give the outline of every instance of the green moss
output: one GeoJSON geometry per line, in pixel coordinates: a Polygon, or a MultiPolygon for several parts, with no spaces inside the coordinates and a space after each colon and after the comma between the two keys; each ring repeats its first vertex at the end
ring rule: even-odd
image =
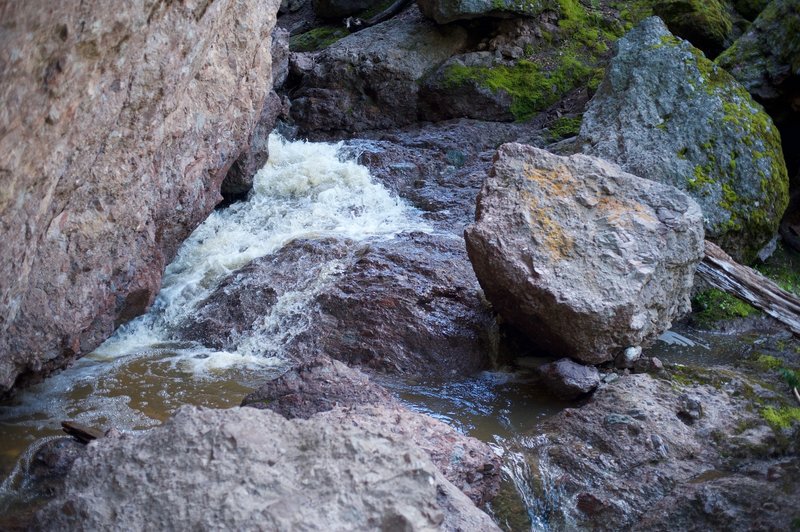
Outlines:
{"type": "Polygon", "coordinates": [[[321,26],[304,33],[290,37],[290,51],[303,52],[315,51],[329,46],[335,42],[349,34],[346,29],[338,27],[328,26],[321,26]]]}
{"type": "Polygon", "coordinates": [[[755,308],[737,298],[717,289],[710,289],[702,292],[693,298],[692,302],[693,306],[693,318],[702,326],[709,326],[720,321],[747,317],[758,312],[755,308]]]}
{"type": "Polygon", "coordinates": [[[772,370],[781,368],[783,364],[781,360],[775,357],[769,355],[765,355],[761,354],[755,361],[755,364],[759,367],[765,370],[772,370]]]}
{"type": "Polygon", "coordinates": [[[783,243],[780,243],[771,257],[766,262],[755,266],[758,271],[772,280],[782,288],[795,294],[800,295],[800,253],[787,248],[783,243]]]}
{"type": "Polygon", "coordinates": [[[582,116],[576,117],[560,117],[548,126],[549,133],[548,138],[551,142],[577,135],[579,133],[582,121],[582,116]]]}
{"type": "Polygon", "coordinates": [[[777,408],[773,407],[767,407],[761,410],[761,415],[773,428],[777,430],[790,428],[794,422],[800,422],[800,408],[796,407],[781,407],[777,408]]]}
{"type": "Polygon", "coordinates": [[[526,120],[557,101],[570,90],[590,77],[593,72],[591,68],[570,54],[565,54],[555,69],[544,69],[537,64],[526,60],[521,60],[514,65],[508,66],[503,65],[495,67],[469,67],[458,64],[452,65],[446,70],[443,82],[446,87],[456,88],[466,83],[473,82],[494,92],[502,91],[512,97],[511,112],[517,120],[526,120]]]}
{"type": "Polygon", "coordinates": [[[662,18],[672,33],[689,41],[694,45],[709,53],[715,54],[721,51],[733,28],[733,23],[726,5],[721,0],[665,0],[653,3],[655,13],[662,18]]]}

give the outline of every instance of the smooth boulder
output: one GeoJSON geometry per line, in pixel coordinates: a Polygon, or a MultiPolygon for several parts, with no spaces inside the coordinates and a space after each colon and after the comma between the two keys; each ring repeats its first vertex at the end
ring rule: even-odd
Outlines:
{"type": "Polygon", "coordinates": [[[702,214],[696,202],[677,189],[625,173],[618,166],[582,154],[564,158],[523,144],[505,144],[498,150],[492,170],[479,195],[475,223],[467,228],[465,235],[470,259],[486,296],[498,313],[526,334],[531,342],[548,353],[592,364],[609,361],[626,347],[646,344],[671,326],[672,321],[690,310],[689,297],[696,265],[703,256],[702,214]]]}
{"type": "Polygon", "coordinates": [[[788,201],[788,179],[778,131],[770,118],[741,85],[687,42],[673,36],[660,19],[651,16],[618,41],[616,54],[583,119],[580,136],[584,152],[619,164],[627,172],[677,187],[692,196],[702,206],[707,237],[740,261],[749,262],[774,237],[788,201]]]}
{"type": "Polygon", "coordinates": [[[186,406],[164,425],[155,429],[99,440],[89,446],[89,452],[75,462],[68,476],[65,491],[36,514],[39,528],[79,530],[115,529],[126,530],[438,530],[498,530],[489,517],[475,507],[467,497],[442,477],[425,452],[416,446],[379,429],[360,424],[358,415],[339,419],[288,420],[270,411],[245,408],[214,410],[186,406]]]}
{"type": "Polygon", "coordinates": [[[234,0],[170,2],[103,2],[95,0],[5,2],[2,8],[3,30],[0,34],[0,157],[0,238],[4,247],[0,259],[0,394],[12,387],[16,381],[60,368],[99,345],[117,326],[144,312],[158,291],[164,266],[173,258],[179,245],[220,201],[220,186],[230,167],[247,148],[271,87],[270,36],[278,6],[277,0],[234,0]]]}
{"type": "Polygon", "coordinates": [[[591,392],[600,384],[600,373],[595,367],[579,364],[568,359],[560,359],[560,360],[542,365],[537,369],[545,385],[551,392],[561,399],[568,400],[575,399],[591,392]]]}

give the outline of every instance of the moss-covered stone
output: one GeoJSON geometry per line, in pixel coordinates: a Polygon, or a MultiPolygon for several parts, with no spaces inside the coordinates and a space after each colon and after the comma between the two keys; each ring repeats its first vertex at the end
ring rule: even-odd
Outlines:
{"type": "Polygon", "coordinates": [[[733,5],[737,12],[746,19],[752,21],[765,9],[770,2],[770,0],[734,0],[733,5]]]}
{"type": "Polygon", "coordinates": [[[692,316],[696,323],[702,327],[709,327],[720,321],[747,317],[756,314],[758,310],[737,298],[717,289],[709,289],[698,294],[692,299],[693,312],[692,316]]]}
{"type": "Polygon", "coordinates": [[[794,423],[800,423],[800,407],[773,407],[769,406],[761,410],[762,417],[775,429],[790,429],[794,423]]]}
{"type": "Polygon", "coordinates": [[[582,120],[582,116],[573,117],[565,116],[557,119],[548,126],[548,140],[552,142],[575,136],[579,133],[582,120]]]}
{"type": "Polygon", "coordinates": [[[663,19],[672,33],[687,40],[707,54],[714,56],[718,55],[725,47],[726,42],[730,40],[733,24],[728,8],[721,0],[667,0],[654,3],[654,12],[663,19]]]}
{"type": "Polygon", "coordinates": [[[304,33],[290,37],[290,50],[296,52],[308,52],[320,50],[347,36],[349,33],[345,28],[330,26],[321,26],[304,33]]]}
{"type": "Polygon", "coordinates": [[[658,19],[650,18],[619,43],[620,52],[613,62],[606,80],[584,116],[582,135],[589,153],[617,162],[631,173],[671,184],[690,193],[703,209],[707,236],[740,261],[752,262],[759,251],[774,235],[788,202],[788,179],[779,132],[761,106],[726,72],[685,41],[670,34],[658,19]]]}

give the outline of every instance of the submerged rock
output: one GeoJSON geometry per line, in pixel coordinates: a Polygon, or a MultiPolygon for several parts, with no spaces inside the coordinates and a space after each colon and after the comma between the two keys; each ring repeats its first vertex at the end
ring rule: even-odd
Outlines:
{"type": "Polygon", "coordinates": [[[232,274],[209,297],[183,327],[183,336],[217,348],[232,349],[244,338],[255,335],[256,341],[268,342],[275,331],[270,310],[276,302],[283,302],[283,308],[299,300],[300,310],[289,319],[281,318],[281,354],[302,362],[321,352],[350,364],[382,372],[418,376],[440,376],[468,375],[489,367],[495,319],[480,297],[478,284],[470,267],[461,239],[455,236],[412,233],[399,236],[391,240],[357,244],[337,239],[295,241],[273,254],[256,260],[232,274]]]}
{"type": "Polygon", "coordinates": [[[464,47],[467,41],[467,31],[457,26],[439,27],[414,10],[409,10],[383,23],[349,35],[317,54],[295,54],[293,62],[299,75],[298,87],[293,93],[292,116],[303,132],[316,131],[359,131],[400,126],[416,122],[418,113],[419,84],[426,74],[464,47]]]}
{"type": "Polygon", "coordinates": [[[778,131],[767,114],[729,74],[712,63],[688,43],[672,36],[660,20],[652,16],[643,22],[618,42],[618,50],[602,83],[584,115],[580,134],[585,153],[616,162],[627,172],[677,187],[692,196],[702,206],[707,237],[718,244],[739,261],[751,261],[775,233],[788,201],[788,180],[778,131]]]}
{"type": "Polygon", "coordinates": [[[126,530],[247,529],[288,530],[435,530],[497,530],[491,519],[442,476],[423,450],[392,434],[369,424],[365,413],[336,419],[319,417],[308,420],[287,420],[272,412],[247,408],[218,410],[184,407],[162,427],[92,443],[86,456],[76,461],[69,474],[64,494],[52,501],[37,514],[38,526],[73,530],[122,529],[126,530]]]}
{"type": "Polygon", "coordinates": [[[702,217],[698,205],[678,189],[629,175],[610,163],[582,155],[560,157],[530,146],[507,143],[498,150],[494,166],[479,195],[476,222],[465,231],[469,256],[486,296],[499,314],[527,334],[531,342],[547,352],[594,364],[612,360],[620,350],[649,342],[670,327],[672,321],[690,310],[689,297],[696,265],[703,256],[702,217]]]}
{"type": "Polygon", "coordinates": [[[9,389],[20,375],[41,374],[59,368],[96,347],[119,325],[144,312],[159,289],[162,272],[180,244],[220,201],[220,185],[228,169],[246,147],[271,85],[270,35],[278,6],[277,0],[236,0],[141,3],[66,0],[56,3],[38,1],[4,3],[0,52],[0,91],[4,108],[0,118],[0,174],[4,183],[0,198],[0,238],[4,243],[0,262],[0,393],[9,389]]]}
{"type": "Polygon", "coordinates": [[[544,384],[558,397],[565,400],[572,400],[593,391],[600,384],[600,373],[595,367],[578,364],[568,359],[563,359],[540,366],[538,370],[543,379],[544,384]]]}
{"type": "Polygon", "coordinates": [[[406,408],[382,387],[371,382],[366,375],[339,362],[320,356],[289,371],[279,378],[266,383],[243,400],[242,405],[275,411],[290,419],[319,417],[336,422],[348,423],[354,412],[362,413],[357,422],[358,426],[393,435],[413,443],[423,449],[446,478],[463,492],[477,505],[482,505],[494,498],[500,487],[500,459],[487,444],[462,434],[451,427],[426,415],[414,412],[406,408]]]}

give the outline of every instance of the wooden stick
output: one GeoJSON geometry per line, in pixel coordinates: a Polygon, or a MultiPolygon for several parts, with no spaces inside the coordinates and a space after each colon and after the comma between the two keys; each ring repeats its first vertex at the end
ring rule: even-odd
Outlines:
{"type": "Polygon", "coordinates": [[[697,272],[702,278],[712,286],[736,297],[759,309],[788,327],[795,336],[800,336],[800,298],[784,290],[752,268],[737,263],[720,248],[711,242],[705,241],[705,256],[702,262],[698,265],[697,272]]]}
{"type": "Polygon", "coordinates": [[[86,426],[76,422],[68,421],[62,421],[61,424],[63,431],[69,435],[72,436],[82,443],[86,444],[96,439],[104,437],[104,433],[98,429],[86,426]]]}

